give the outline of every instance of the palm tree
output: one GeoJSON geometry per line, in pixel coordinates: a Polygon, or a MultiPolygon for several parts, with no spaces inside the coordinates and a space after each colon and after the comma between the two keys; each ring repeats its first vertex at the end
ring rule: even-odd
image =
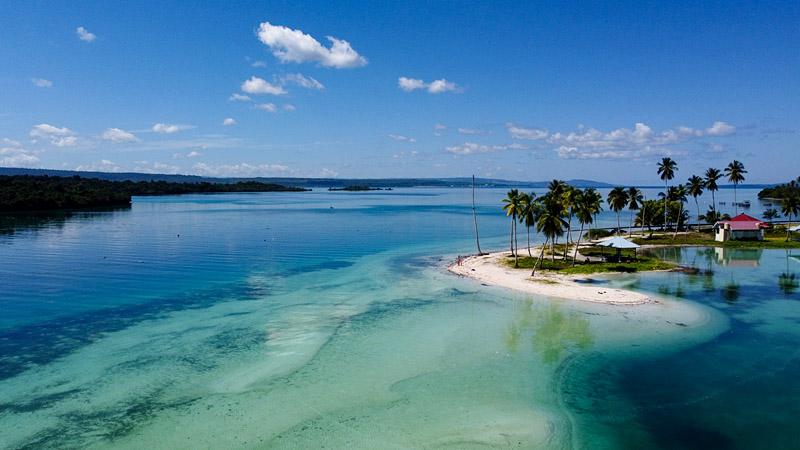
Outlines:
{"type": "MultiPolygon", "coordinates": [[[[673,179],[677,170],[677,163],[669,157],[664,157],[658,164],[658,168],[657,172],[660,176],[661,180],[665,182],[665,190],[669,190],[668,182],[673,179]]],[[[667,192],[665,192],[664,222],[665,230],[667,225],[668,197],[667,192]]]]}
{"type": "Polygon", "coordinates": [[[628,193],[624,187],[614,187],[609,193],[607,197],[607,201],[611,209],[616,212],[617,216],[618,224],[617,232],[619,232],[620,226],[620,213],[622,209],[624,209],[628,202],[628,193]]]}
{"type": "MultiPolygon", "coordinates": [[[[550,242],[553,264],[555,261],[555,242],[556,238],[564,234],[564,229],[568,224],[564,218],[566,214],[559,196],[555,196],[549,193],[544,196],[543,203],[543,207],[536,224],[537,231],[543,234],[546,238],[545,244],[543,245],[538,262],[543,258],[544,249],[547,243],[550,242]]],[[[531,276],[535,276],[536,265],[535,263],[531,276]]]]}
{"type": "MultiPolygon", "coordinates": [[[[794,195],[785,198],[782,200],[781,211],[785,217],[787,217],[790,221],[800,213],[800,197],[794,195]]],[[[788,242],[790,238],[790,228],[787,223],[787,232],[786,241],[788,242]]]]}
{"type": "Polygon", "coordinates": [[[628,203],[627,208],[631,211],[630,222],[628,234],[632,233],[633,224],[634,216],[634,211],[639,210],[644,201],[644,197],[642,191],[635,187],[631,187],[627,189],[628,203]]]}
{"type": "Polygon", "coordinates": [[[518,267],[518,256],[515,250],[516,232],[516,224],[518,215],[521,211],[520,198],[519,193],[517,189],[511,189],[507,194],[506,198],[502,200],[504,204],[502,208],[506,213],[506,215],[511,217],[510,246],[511,253],[515,256],[515,267],[518,267]]]}
{"type": "Polygon", "coordinates": [[[780,213],[775,209],[773,208],[769,208],[763,212],[762,216],[770,223],[775,219],[780,217],[780,213]]]}
{"type": "Polygon", "coordinates": [[[673,201],[677,201],[679,204],[679,208],[678,215],[676,219],[676,226],[675,231],[673,235],[673,240],[676,237],[680,227],[680,222],[682,218],[683,214],[683,204],[687,201],[686,192],[686,188],[680,184],[673,188],[670,195],[673,201]]]}
{"type": "Polygon", "coordinates": [[[700,212],[699,208],[698,197],[702,195],[704,190],[705,184],[704,180],[700,176],[692,175],[688,180],[686,187],[687,193],[694,198],[696,205],[698,222],[697,227],[697,231],[700,232],[700,212]]]}
{"type": "Polygon", "coordinates": [[[584,226],[593,222],[593,216],[597,208],[599,208],[599,202],[596,201],[591,191],[587,189],[586,191],[582,191],[578,197],[576,203],[575,214],[581,226],[578,239],[575,247],[572,265],[574,267],[576,263],[577,254],[584,230],[584,226]]]}
{"type": "Polygon", "coordinates": [[[737,185],[745,180],[744,174],[748,173],[747,172],[742,163],[736,160],[735,160],[726,167],[724,171],[729,181],[734,184],[734,198],[735,214],[738,215],[737,190],[737,185]]]}
{"type": "Polygon", "coordinates": [[[715,193],[718,189],[717,181],[721,178],[722,174],[718,169],[714,168],[708,168],[705,173],[705,185],[706,189],[712,193],[712,208],[715,212],[716,210],[715,193]]]}
{"type": "Polygon", "coordinates": [[[602,196],[595,188],[586,188],[583,193],[584,200],[588,202],[592,205],[593,214],[595,224],[597,221],[597,214],[603,210],[602,205],[603,201],[602,196]]]}
{"type": "Polygon", "coordinates": [[[530,247],[530,227],[534,226],[538,212],[537,210],[539,205],[536,199],[536,193],[527,194],[523,192],[520,197],[521,210],[519,220],[526,226],[527,244],[529,256],[532,258],[530,247]]]}

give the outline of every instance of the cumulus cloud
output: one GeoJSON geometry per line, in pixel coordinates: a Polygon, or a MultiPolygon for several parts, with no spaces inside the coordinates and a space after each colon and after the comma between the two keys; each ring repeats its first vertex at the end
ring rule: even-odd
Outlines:
{"type": "Polygon", "coordinates": [[[76,166],[74,170],[78,171],[101,172],[122,172],[122,167],[110,160],[103,159],[96,163],[83,164],[76,166]]]}
{"type": "Polygon", "coordinates": [[[292,104],[284,104],[282,107],[284,111],[291,112],[296,110],[296,107],[292,104]]]}
{"type": "Polygon", "coordinates": [[[653,156],[672,156],[686,153],[686,149],[675,149],[676,144],[686,144],[690,141],[706,137],[726,136],[735,133],[735,127],[724,122],[717,121],[710,128],[698,129],[682,126],[657,132],[645,123],[636,123],[632,129],[620,128],[606,132],[593,128],[579,127],[577,131],[569,132],[551,132],[538,128],[526,128],[512,124],[505,125],[513,139],[540,141],[554,146],[554,150],[561,159],[612,159],[641,158],[653,156]]]}
{"type": "Polygon", "coordinates": [[[445,150],[450,153],[458,155],[467,155],[492,152],[511,149],[527,149],[527,146],[516,143],[504,145],[487,145],[470,142],[465,142],[464,144],[446,147],[445,150]]]}
{"type": "Polygon", "coordinates": [[[223,126],[232,126],[237,124],[236,120],[232,118],[225,118],[222,123],[223,126]]]}
{"type": "Polygon", "coordinates": [[[273,113],[277,111],[277,106],[273,103],[261,103],[263,104],[258,104],[254,106],[255,108],[273,113]]]}
{"type": "Polygon", "coordinates": [[[39,158],[31,151],[24,148],[20,142],[5,138],[0,141],[0,167],[33,167],[39,164],[39,158]]]}
{"type": "Polygon", "coordinates": [[[281,86],[270,83],[265,80],[255,76],[252,76],[251,78],[243,82],[241,86],[242,91],[249,94],[258,94],[283,95],[288,92],[281,86]]]}
{"type": "Polygon", "coordinates": [[[53,82],[49,80],[41,78],[32,78],[31,80],[34,85],[41,88],[49,88],[53,86],[53,82]]]}
{"type": "Polygon", "coordinates": [[[466,135],[479,135],[488,134],[490,133],[485,130],[466,128],[458,128],[457,130],[459,134],[466,135]]]}
{"type": "Polygon", "coordinates": [[[78,37],[81,41],[90,42],[92,42],[96,40],[96,35],[90,32],[85,28],[83,26],[79,26],[76,30],[76,33],[78,37]]]}
{"type": "Polygon", "coordinates": [[[173,124],[157,123],[153,125],[152,130],[154,132],[164,134],[172,134],[189,129],[193,128],[191,125],[173,124]]]}
{"type": "Polygon", "coordinates": [[[437,136],[442,136],[444,132],[447,128],[447,126],[443,124],[438,123],[434,125],[434,135],[437,136]]]}
{"type": "Polygon", "coordinates": [[[234,101],[247,102],[252,101],[251,97],[237,93],[233,93],[229,98],[229,101],[234,101]]]}
{"type": "Polygon", "coordinates": [[[193,166],[194,172],[199,175],[212,176],[251,177],[277,175],[286,174],[290,170],[288,166],[277,164],[251,164],[245,163],[233,164],[211,165],[204,163],[198,163],[193,166]]]}
{"type": "Polygon", "coordinates": [[[410,92],[417,90],[426,90],[428,93],[435,94],[446,92],[460,92],[460,88],[454,83],[443,79],[435,80],[429,83],[422,81],[424,80],[405,77],[400,77],[398,80],[398,85],[403,91],[410,92]]]}
{"type": "Polygon", "coordinates": [[[283,83],[289,83],[294,84],[307,89],[322,90],[324,89],[324,85],[320,82],[312,77],[303,75],[299,73],[289,74],[282,77],[281,79],[283,83]]]}
{"type": "Polygon", "coordinates": [[[393,134],[389,134],[388,137],[393,140],[400,142],[416,143],[416,139],[409,137],[401,135],[393,134]]]}
{"type": "Polygon", "coordinates": [[[116,143],[122,143],[133,142],[138,141],[138,138],[133,134],[124,130],[117,128],[108,128],[102,133],[101,137],[103,140],[110,141],[116,143]]]}
{"type": "Polygon", "coordinates": [[[58,147],[64,147],[73,146],[77,143],[77,139],[72,131],[65,127],[60,128],[45,123],[36,125],[30,130],[29,134],[35,144],[40,139],[47,140],[49,143],[58,147]]]}
{"type": "Polygon", "coordinates": [[[710,136],[725,136],[730,135],[735,133],[736,129],[735,127],[725,122],[720,121],[716,121],[713,125],[705,130],[706,134],[710,136]]]}
{"type": "Polygon", "coordinates": [[[255,68],[263,68],[267,66],[266,62],[258,60],[251,63],[251,66],[255,68]]]}
{"type": "Polygon", "coordinates": [[[285,63],[291,62],[295,63],[314,62],[324,67],[339,68],[350,68],[363,66],[367,64],[367,60],[353,49],[349,42],[330,36],[326,36],[331,45],[327,48],[314,38],[298,29],[293,29],[283,26],[272,25],[268,22],[262,22],[259,27],[257,34],[260,41],[269,47],[275,57],[285,63]]]}

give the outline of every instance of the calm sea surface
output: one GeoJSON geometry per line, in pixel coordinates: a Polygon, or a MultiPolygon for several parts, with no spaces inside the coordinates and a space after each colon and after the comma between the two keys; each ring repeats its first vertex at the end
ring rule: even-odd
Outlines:
{"type": "MultiPolygon", "coordinates": [[[[448,275],[442,268],[458,254],[475,253],[469,189],[398,189],[365,193],[328,192],[201,195],[137,198],[130,210],[76,213],[68,216],[3,218],[0,233],[0,448],[557,448],[800,448],[800,412],[800,255],[784,251],[727,251],[711,249],[665,249],[662,256],[703,269],[700,275],[659,273],[597,279],[598,286],[625,286],[664,298],[663,305],[611,307],[524,295],[448,275]]],[[[509,224],[498,208],[503,190],[478,190],[479,222],[484,250],[506,247],[509,224]]],[[[761,213],[755,190],[739,190],[739,200],[751,199],[753,216],[761,213]]],[[[616,225],[616,215],[605,212],[600,225],[616,225]]],[[[716,199],[730,203],[734,192],[723,189],[716,199]]]]}

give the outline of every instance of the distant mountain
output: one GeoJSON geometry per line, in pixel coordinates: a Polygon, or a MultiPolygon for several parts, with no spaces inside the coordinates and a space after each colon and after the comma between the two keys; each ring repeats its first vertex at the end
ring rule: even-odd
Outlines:
{"type": "MultiPolygon", "coordinates": [[[[8,168],[0,168],[0,175],[25,175],[67,177],[79,176],[85,178],[92,178],[116,181],[163,181],[179,183],[198,183],[202,182],[219,183],[232,183],[242,181],[254,181],[308,188],[342,188],[355,185],[363,185],[373,187],[468,187],[472,185],[472,177],[442,178],[305,178],[283,177],[255,177],[225,178],[205,177],[193,175],[162,174],[94,172],[45,169],[8,168]]],[[[476,185],[480,187],[510,188],[514,187],[540,189],[546,187],[549,181],[534,182],[484,178],[476,178],[476,185]]],[[[589,187],[602,188],[614,187],[610,184],[596,181],[579,179],[566,181],[571,185],[583,188],[589,187]]]]}

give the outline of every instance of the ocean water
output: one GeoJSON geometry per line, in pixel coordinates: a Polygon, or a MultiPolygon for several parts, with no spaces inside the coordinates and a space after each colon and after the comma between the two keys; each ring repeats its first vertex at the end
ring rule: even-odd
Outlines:
{"type": "MultiPolygon", "coordinates": [[[[702,268],[702,275],[663,273],[598,279],[599,283],[628,286],[664,299],[658,304],[633,307],[594,305],[520,294],[449,275],[443,267],[457,255],[475,252],[469,189],[399,189],[365,193],[329,192],[197,195],[135,199],[131,210],[75,213],[69,216],[7,219],[0,237],[0,448],[710,448],[791,448],[797,444],[792,428],[800,421],[797,350],[800,297],[794,283],[800,262],[784,251],[719,254],[707,249],[678,249],[665,256],[702,268]]],[[[509,222],[498,211],[503,190],[478,190],[479,222],[484,250],[506,247],[509,222]]],[[[604,212],[600,222],[611,227],[617,216],[604,212]]],[[[755,198],[756,191],[740,190],[738,199],[755,198]]]]}

